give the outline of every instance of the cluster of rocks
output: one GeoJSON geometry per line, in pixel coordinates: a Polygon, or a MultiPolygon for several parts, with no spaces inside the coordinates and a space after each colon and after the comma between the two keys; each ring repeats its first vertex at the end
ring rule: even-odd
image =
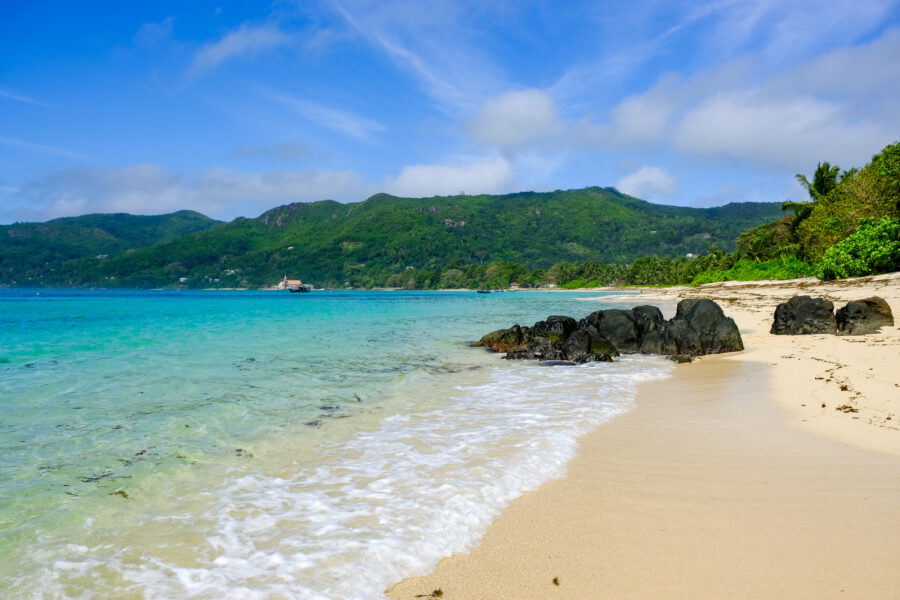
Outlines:
{"type": "Polygon", "coordinates": [[[824,334],[859,335],[878,332],[882,326],[893,326],[894,322],[891,310],[888,304],[880,297],[872,297],[856,301],[852,301],[835,312],[833,303],[823,298],[813,298],[809,296],[794,296],[787,302],[777,306],[770,333],[780,335],[824,334]]]}
{"type": "Polygon", "coordinates": [[[714,301],[689,299],[678,303],[675,317],[667,321],[656,306],[638,306],[629,310],[617,309],[599,310],[578,321],[568,316],[552,316],[529,327],[515,325],[511,328],[498,330],[485,335],[475,346],[488,348],[496,352],[506,352],[507,359],[534,359],[548,361],[569,361],[577,363],[600,361],[608,362],[621,353],[630,354],[636,353],[686,357],[743,350],[743,344],[737,326],[714,301]]]}

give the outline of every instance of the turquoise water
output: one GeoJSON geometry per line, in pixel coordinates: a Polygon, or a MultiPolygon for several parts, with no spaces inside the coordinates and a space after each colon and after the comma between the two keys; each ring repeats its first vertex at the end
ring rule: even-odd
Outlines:
{"type": "Polygon", "coordinates": [[[657,359],[629,358],[616,363],[554,368],[505,361],[468,345],[486,332],[516,322],[529,324],[550,314],[583,316],[598,308],[597,294],[563,293],[316,292],[301,295],[272,292],[95,292],[3,290],[0,295],[0,585],[17,597],[377,598],[399,578],[429,571],[440,557],[469,548],[511,499],[562,473],[580,434],[630,407],[636,382],[664,374],[668,367],[657,359]]]}

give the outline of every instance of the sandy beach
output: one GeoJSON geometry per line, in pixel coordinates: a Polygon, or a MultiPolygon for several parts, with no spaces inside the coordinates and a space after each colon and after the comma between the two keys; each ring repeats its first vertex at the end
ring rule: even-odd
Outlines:
{"type": "Polygon", "coordinates": [[[396,600],[430,596],[439,589],[441,598],[897,598],[896,564],[900,559],[900,395],[900,328],[896,326],[865,336],[775,336],[768,333],[776,305],[797,294],[828,298],[838,308],[848,301],[877,295],[887,300],[897,318],[900,307],[900,274],[827,283],[812,280],[716,284],[695,288],[644,290],[628,302],[666,306],[687,297],[715,299],[736,321],[744,339],[745,352],[709,357],[676,367],[672,378],[645,383],[638,390],[637,407],[582,438],[579,456],[570,463],[567,475],[515,500],[472,552],[443,560],[433,574],[401,582],[387,593],[396,600]]]}

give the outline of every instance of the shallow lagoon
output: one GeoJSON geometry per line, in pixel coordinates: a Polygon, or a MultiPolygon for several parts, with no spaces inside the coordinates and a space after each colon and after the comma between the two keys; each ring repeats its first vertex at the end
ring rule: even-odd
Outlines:
{"type": "Polygon", "coordinates": [[[348,292],[106,292],[6,290],[0,293],[0,573],[2,586],[24,597],[224,597],[371,598],[404,576],[427,571],[442,556],[472,545],[509,500],[564,471],[579,434],[629,408],[636,381],[667,371],[660,359],[630,358],[616,363],[552,368],[507,362],[467,345],[487,331],[516,322],[528,324],[554,313],[580,317],[596,309],[594,293],[348,292]]]}

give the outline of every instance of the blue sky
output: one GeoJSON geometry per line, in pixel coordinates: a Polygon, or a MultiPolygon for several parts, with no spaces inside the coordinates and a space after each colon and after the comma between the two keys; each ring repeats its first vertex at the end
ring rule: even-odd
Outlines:
{"type": "Polygon", "coordinates": [[[348,1],[338,2],[107,2],[4,2],[0,8],[0,224],[98,212],[164,213],[187,207],[221,219],[256,215],[281,203],[326,199],[358,201],[378,192],[417,196],[612,186],[652,202],[711,207],[733,201],[780,201],[805,198],[792,175],[811,172],[824,159],[845,168],[862,165],[884,146],[900,139],[900,0],[841,1],[582,2],[348,1]]]}

